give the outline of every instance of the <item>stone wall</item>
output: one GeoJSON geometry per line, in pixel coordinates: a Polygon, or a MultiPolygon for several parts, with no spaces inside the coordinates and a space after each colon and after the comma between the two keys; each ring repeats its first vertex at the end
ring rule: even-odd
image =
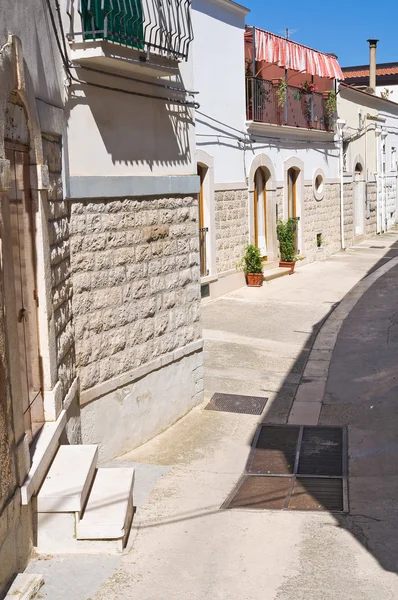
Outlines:
{"type": "Polygon", "coordinates": [[[326,182],[324,196],[322,200],[315,200],[312,186],[305,186],[304,191],[304,249],[302,254],[306,258],[307,262],[311,262],[319,258],[323,258],[339,251],[341,246],[340,221],[340,195],[339,184],[327,184],[326,182]],[[317,234],[321,234],[322,238],[322,247],[320,251],[317,247],[317,234]]]}
{"type": "Polygon", "coordinates": [[[370,237],[376,234],[377,225],[376,208],[377,187],[376,182],[368,182],[366,185],[366,201],[368,205],[368,212],[369,216],[365,220],[365,236],[370,237]]]}
{"type": "Polygon", "coordinates": [[[229,190],[227,191],[220,191],[215,193],[215,214],[216,236],[216,268],[218,273],[234,270],[237,264],[241,259],[248,241],[249,230],[248,229],[248,194],[247,190],[229,190]]]}
{"type": "Polygon", "coordinates": [[[46,134],[42,136],[44,161],[48,165],[49,175],[48,202],[48,222],[50,253],[52,295],[56,337],[58,376],[62,386],[63,398],[66,395],[75,377],[75,353],[72,311],[72,287],[70,257],[70,242],[69,238],[70,208],[68,202],[63,199],[62,180],[62,149],[60,137],[46,134]]]}
{"type": "Polygon", "coordinates": [[[197,199],[190,198],[132,199],[105,201],[73,201],[71,208],[71,237],[73,284],[73,310],[75,323],[76,355],[82,390],[86,390],[201,338],[200,307],[198,213],[197,199]]]}

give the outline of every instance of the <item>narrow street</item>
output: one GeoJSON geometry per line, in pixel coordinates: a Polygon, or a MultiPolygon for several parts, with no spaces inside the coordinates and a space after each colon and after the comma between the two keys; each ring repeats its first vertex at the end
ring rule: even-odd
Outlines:
{"type": "Polygon", "coordinates": [[[206,401],[167,431],[111,464],[136,465],[136,513],[127,553],[121,557],[102,556],[98,562],[84,555],[32,562],[28,570],[45,574],[42,598],[70,599],[70,590],[74,588],[73,600],[114,600],[123,598],[205,600],[226,599],[247,600],[373,600],[398,598],[396,531],[398,514],[395,500],[398,486],[396,429],[398,424],[396,368],[398,348],[397,302],[398,298],[398,232],[392,231],[323,261],[301,267],[294,276],[281,278],[259,289],[245,288],[203,306],[206,359],[205,369],[206,401]],[[325,326],[332,327],[333,309],[340,302],[339,310],[347,312],[327,364],[330,369],[318,423],[349,426],[349,516],[324,513],[219,509],[243,472],[258,420],[268,423],[286,423],[311,350],[316,351],[315,337],[327,317],[332,314],[325,326]],[[269,397],[264,417],[203,410],[215,391],[269,397]]]}

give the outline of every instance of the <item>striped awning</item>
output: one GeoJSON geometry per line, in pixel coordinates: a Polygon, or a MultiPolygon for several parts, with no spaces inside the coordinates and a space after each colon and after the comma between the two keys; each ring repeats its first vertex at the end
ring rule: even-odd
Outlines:
{"type": "MultiPolygon", "coordinates": [[[[344,76],[336,57],[333,55],[320,52],[298,43],[257,28],[247,28],[245,35],[245,39],[252,47],[253,37],[253,30],[255,33],[255,57],[256,61],[264,61],[271,64],[275,64],[281,67],[309,74],[327,78],[343,80],[344,76]]],[[[246,51],[251,59],[252,51],[247,42],[246,51]]]]}

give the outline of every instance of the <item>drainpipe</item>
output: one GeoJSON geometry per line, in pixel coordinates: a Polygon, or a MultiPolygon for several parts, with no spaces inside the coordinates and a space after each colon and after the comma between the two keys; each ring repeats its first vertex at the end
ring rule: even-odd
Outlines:
{"type": "Polygon", "coordinates": [[[385,142],[387,135],[387,131],[382,131],[381,136],[381,149],[380,147],[381,155],[381,159],[380,163],[381,169],[381,178],[382,200],[382,222],[385,233],[387,230],[387,205],[385,175],[385,165],[383,161],[383,157],[384,153],[383,150],[385,142]]]}
{"type": "Polygon", "coordinates": [[[340,178],[340,217],[341,239],[341,246],[342,250],[345,250],[345,239],[344,216],[344,167],[343,144],[343,130],[346,124],[346,121],[342,119],[337,119],[336,124],[338,134],[339,150],[339,156],[340,178]]]}
{"type": "Polygon", "coordinates": [[[368,39],[370,53],[369,66],[369,87],[372,89],[372,93],[376,93],[376,52],[377,44],[379,40],[375,39],[368,39]]]}
{"type": "Polygon", "coordinates": [[[379,234],[381,233],[380,195],[380,144],[381,128],[376,127],[375,131],[376,141],[376,174],[375,172],[376,178],[376,233],[379,234]]]}

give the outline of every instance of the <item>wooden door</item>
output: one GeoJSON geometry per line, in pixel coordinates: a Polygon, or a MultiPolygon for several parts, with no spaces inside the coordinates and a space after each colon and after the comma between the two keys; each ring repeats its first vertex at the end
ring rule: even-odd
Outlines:
{"type": "Polygon", "coordinates": [[[29,166],[29,157],[28,150],[22,145],[11,143],[6,143],[6,156],[11,165],[11,187],[9,195],[10,231],[12,246],[12,258],[14,277],[15,299],[16,298],[14,320],[18,335],[19,368],[21,384],[25,430],[31,442],[44,420],[38,336],[35,265],[34,226],[32,201],[30,189],[29,166]]]}
{"type": "MultiPolygon", "coordinates": [[[[299,171],[291,167],[288,171],[288,217],[296,219],[298,218],[297,209],[297,180],[299,175],[299,171]]],[[[298,253],[298,236],[297,234],[298,224],[296,221],[295,228],[295,252],[298,253]]]]}
{"type": "Polygon", "coordinates": [[[255,246],[259,248],[265,260],[267,257],[267,216],[266,193],[266,182],[263,170],[260,167],[255,174],[254,197],[254,230],[255,246]]]}

